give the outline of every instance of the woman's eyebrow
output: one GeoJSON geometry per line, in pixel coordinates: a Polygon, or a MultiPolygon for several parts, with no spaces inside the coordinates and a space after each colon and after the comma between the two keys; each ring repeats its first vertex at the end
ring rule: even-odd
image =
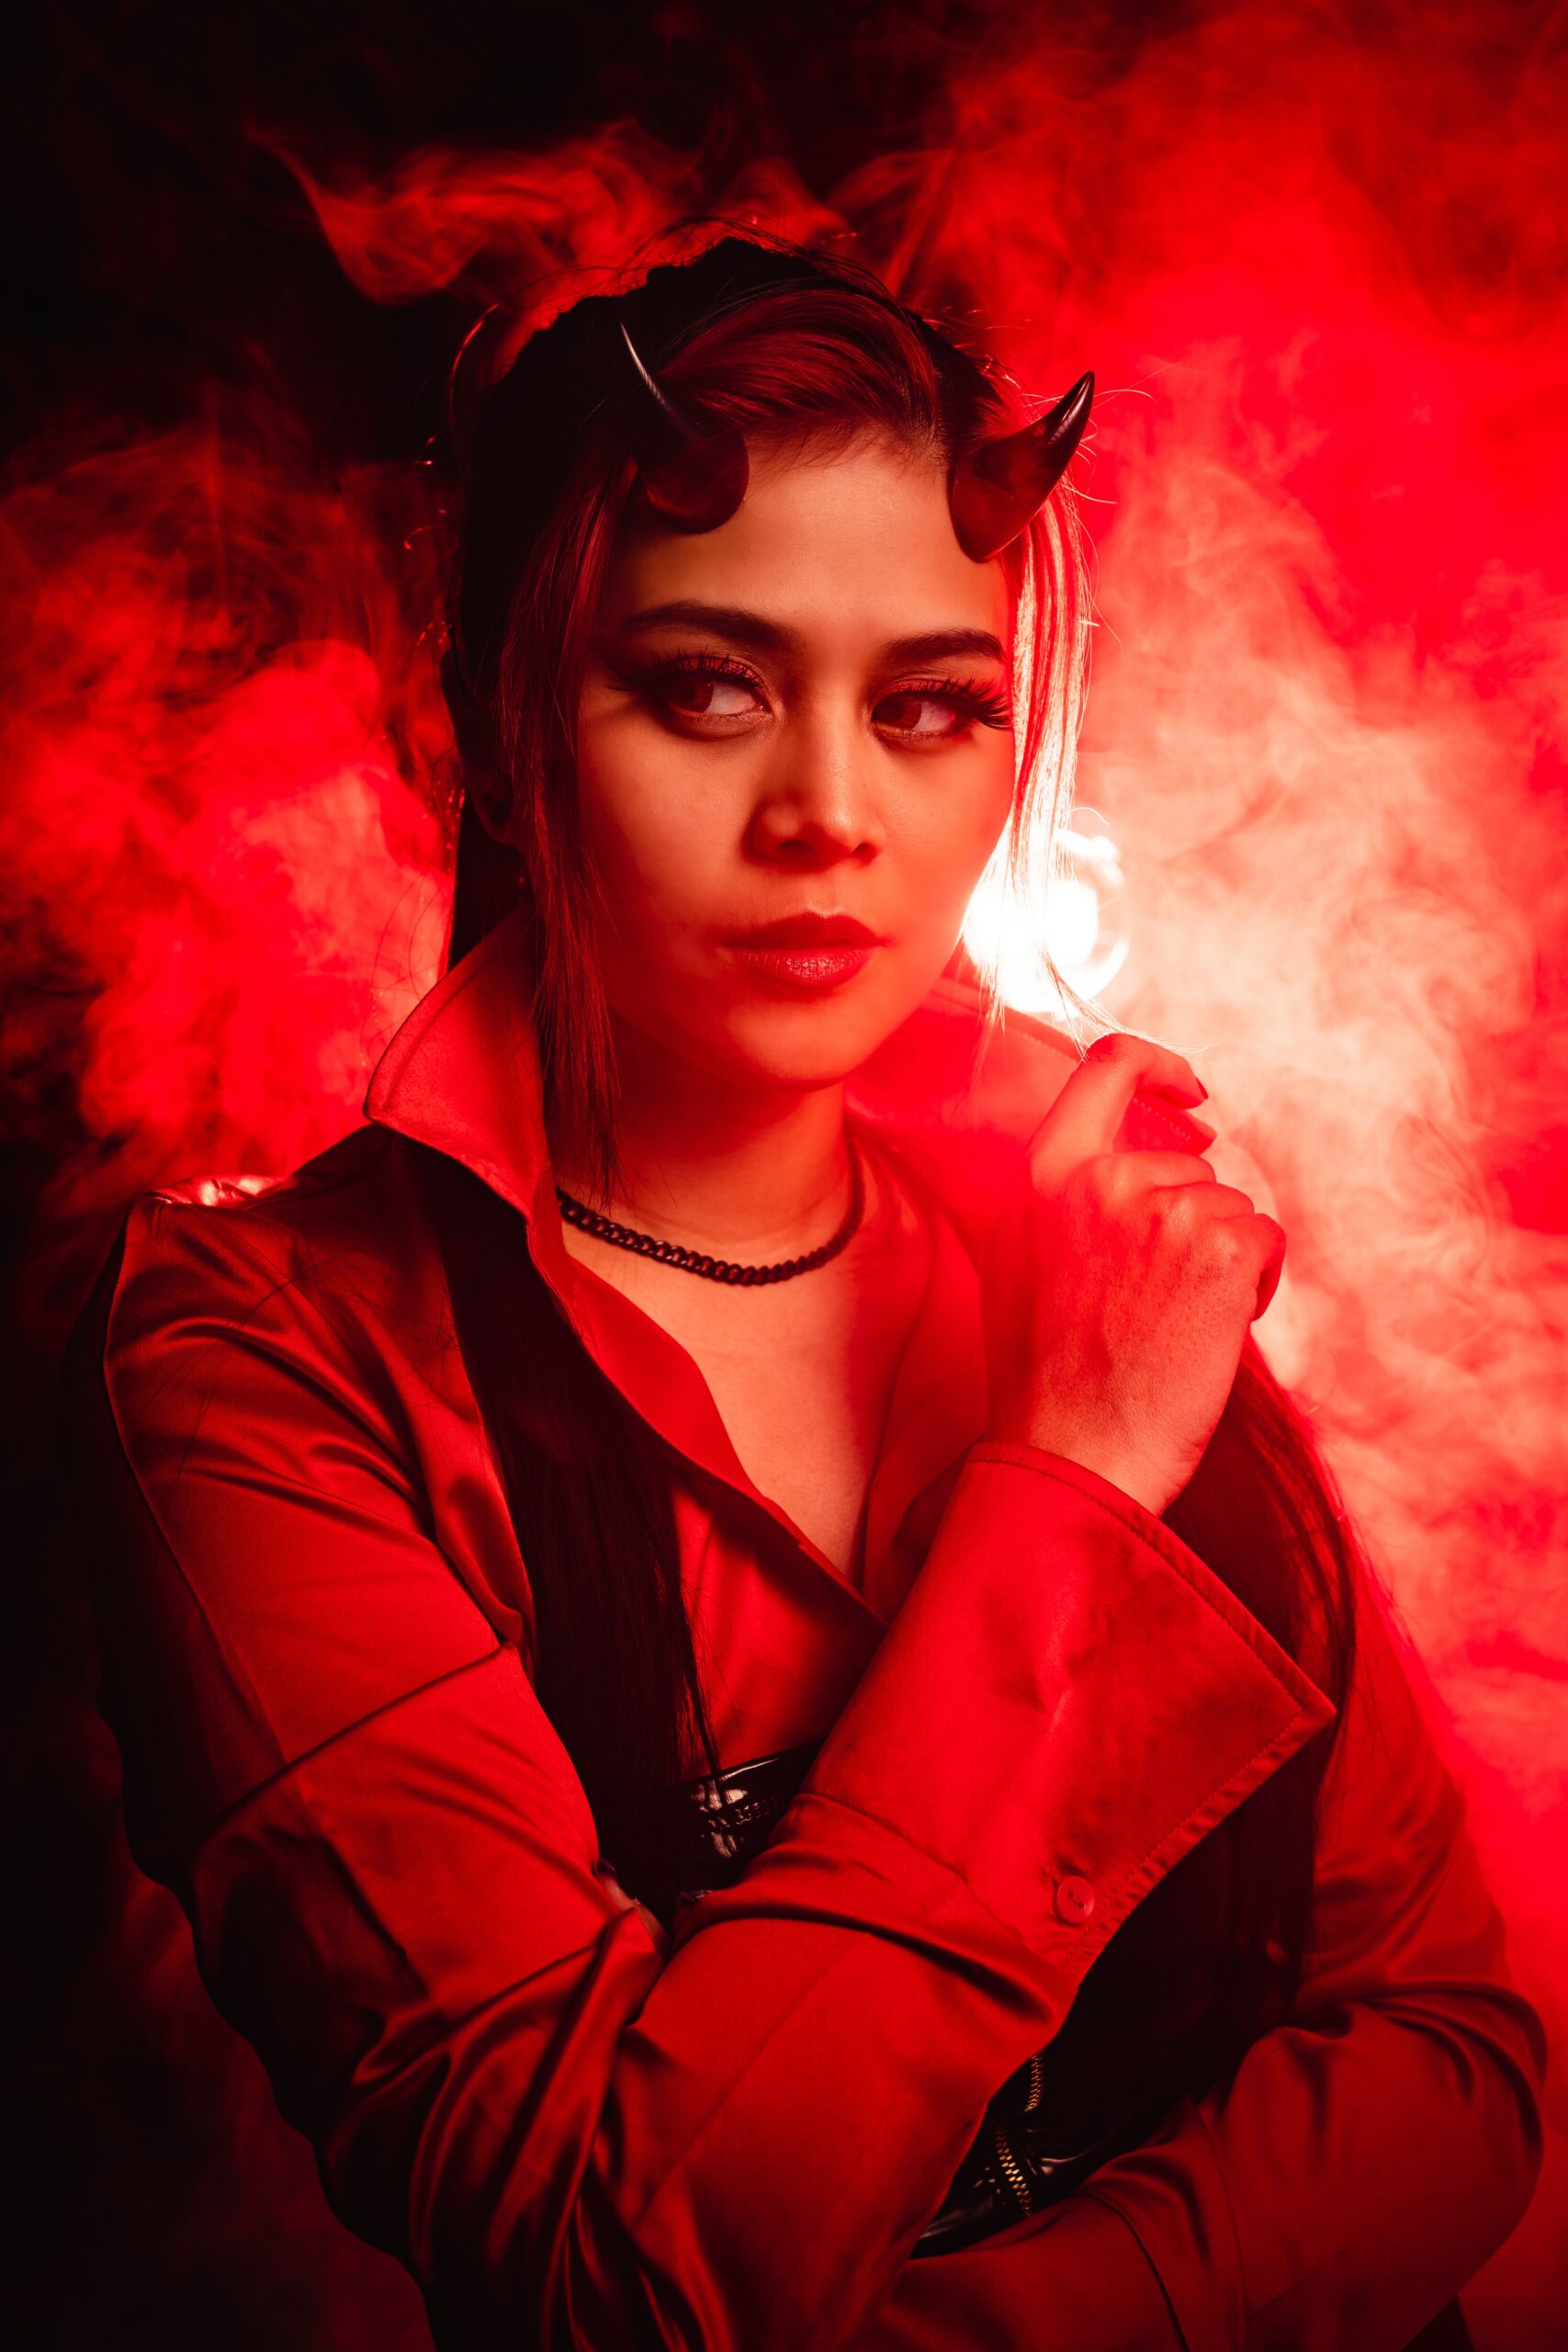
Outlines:
{"type": "MultiPolygon", "coordinates": [[[[795,630],[745,609],[685,599],[669,602],[626,616],[615,625],[614,634],[627,634],[666,625],[694,627],[751,649],[799,654],[805,642],[795,630]]],[[[897,663],[933,660],[946,654],[978,655],[1005,660],[1004,647],[993,633],[976,628],[956,628],[930,631],[889,640],[880,650],[882,659],[897,663]]]]}

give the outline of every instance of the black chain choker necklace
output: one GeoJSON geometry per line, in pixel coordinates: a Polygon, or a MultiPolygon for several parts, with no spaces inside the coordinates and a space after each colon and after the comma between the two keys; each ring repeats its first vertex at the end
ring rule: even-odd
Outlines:
{"type": "Polygon", "coordinates": [[[776,1283],[816,1270],[840,1254],[860,1227],[864,1209],[863,1174],[859,1150],[846,1131],[845,1143],[851,1170],[851,1198],[844,1221],[828,1241],[803,1256],[766,1265],[750,1265],[719,1260],[629,1228],[596,1212],[558,1186],[555,1193],[563,1219],[597,1238],[710,1280],[742,1286],[776,1283]]]}

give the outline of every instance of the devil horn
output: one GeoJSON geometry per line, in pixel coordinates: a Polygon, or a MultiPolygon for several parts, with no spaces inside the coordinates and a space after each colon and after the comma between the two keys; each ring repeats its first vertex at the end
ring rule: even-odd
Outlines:
{"type": "Polygon", "coordinates": [[[644,492],[654,510],[678,528],[696,533],[716,528],[734,514],[744,497],[750,474],[745,439],[736,427],[715,424],[671,393],[645,365],[623,322],[620,329],[632,364],[633,413],[629,435],[644,492]]]}
{"type": "Polygon", "coordinates": [[[1019,535],[1055,486],[1077,446],[1089,418],[1096,382],[1092,372],[1086,372],[1047,414],[1016,433],[986,438],[960,456],[953,468],[950,486],[950,506],[955,533],[965,553],[977,561],[988,560],[1019,535]]]}

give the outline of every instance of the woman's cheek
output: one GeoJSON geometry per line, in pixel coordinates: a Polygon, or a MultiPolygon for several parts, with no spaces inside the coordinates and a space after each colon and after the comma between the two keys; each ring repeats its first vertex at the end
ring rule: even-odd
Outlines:
{"type": "Polygon", "coordinates": [[[639,778],[595,779],[595,788],[582,797],[584,839],[617,930],[626,935],[644,928],[666,900],[688,886],[697,850],[678,806],[655,770],[645,770],[639,778]]]}
{"type": "Polygon", "coordinates": [[[972,894],[1007,828],[1011,810],[1011,790],[989,795],[970,809],[963,825],[947,829],[929,845],[928,854],[922,859],[919,888],[923,912],[929,912],[935,931],[947,931],[954,937],[972,894]]]}
{"type": "Polygon", "coordinates": [[[694,965],[706,965],[713,933],[736,919],[735,884],[717,853],[716,828],[690,832],[678,824],[652,828],[644,823],[608,841],[598,865],[611,942],[607,963],[657,991],[661,977],[672,987],[689,987],[694,965]]]}

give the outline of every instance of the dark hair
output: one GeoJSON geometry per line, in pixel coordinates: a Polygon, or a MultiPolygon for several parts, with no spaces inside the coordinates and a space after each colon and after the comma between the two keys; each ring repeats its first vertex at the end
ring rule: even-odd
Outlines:
{"type": "MultiPolygon", "coordinates": [[[[616,525],[636,477],[620,393],[619,322],[664,381],[748,436],[787,446],[877,429],[947,458],[970,435],[1021,416],[1008,379],[965,353],[856,266],[781,243],[726,236],[691,261],[654,268],[640,286],[580,301],[534,335],[481,403],[472,440],[444,670],[465,769],[515,795],[524,827],[521,856],[492,839],[471,790],[463,808],[448,962],[457,960],[521,898],[531,936],[547,1102],[567,1098],[613,1164],[615,1093],[608,1020],[593,951],[595,893],[576,826],[572,740],[579,681],[616,525]]],[[[650,1804],[675,1779],[718,1768],[684,1606],[664,1446],[584,1352],[531,1260],[524,1221],[468,1172],[432,1153],[424,1170],[462,1351],[504,1483],[536,1608],[536,1687],[590,1796],[604,1851],[630,1890],[659,1905],[645,1838],[650,1804]]],[[[1249,1341],[1230,1401],[1197,1474],[1167,1520],[1337,1702],[1350,1676],[1353,1538],[1306,1430],[1249,1341]]],[[[1293,1992],[1309,1929],[1315,1793],[1332,1743],[1333,1726],[1302,1749],[1153,1892],[1091,1971],[1072,2018],[1086,2037],[1125,1991],[1217,1853],[1227,1862],[1221,1917],[1205,1920],[1214,1992],[1191,2050],[1194,2074],[1213,2074],[1293,1992]]],[[[1062,486],[1010,553],[1009,578],[1019,605],[1020,782],[1006,853],[1038,877],[1062,815],[1082,696],[1087,601],[1071,491],[1062,486]]]]}

